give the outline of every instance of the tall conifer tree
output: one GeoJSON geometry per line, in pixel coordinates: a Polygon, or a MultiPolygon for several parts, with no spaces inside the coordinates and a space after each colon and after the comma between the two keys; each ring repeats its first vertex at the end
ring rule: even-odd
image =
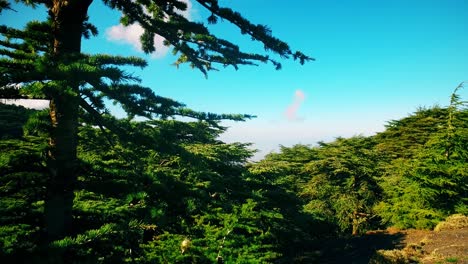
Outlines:
{"type": "MultiPolygon", "coordinates": [[[[29,6],[44,5],[49,13],[48,21],[43,23],[30,23],[25,30],[14,29],[4,25],[0,27],[1,34],[0,85],[3,89],[20,87],[25,94],[50,100],[50,116],[51,126],[48,155],[48,165],[50,177],[45,205],[46,227],[50,240],[62,237],[71,232],[73,193],[76,178],[78,117],[81,109],[91,113],[98,125],[105,126],[100,114],[104,111],[103,96],[119,102],[130,116],[138,115],[153,118],[180,114],[209,120],[224,118],[242,119],[246,116],[233,116],[201,114],[186,109],[179,103],[154,95],[151,89],[133,84],[139,80],[117,68],[122,65],[130,65],[144,67],[147,63],[140,59],[109,56],[94,56],[81,54],[81,38],[97,34],[97,29],[88,22],[88,9],[94,0],[20,0],[29,6]]],[[[165,38],[165,44],[173,47],[174,54],[179,54],[175,64],[188,63],[206,75],[218,65],[238,67],[240,65],[254,65],[259,62],[270,62],[279,70],[282,65],[268,56],[268,52],[277,54],[283,58],[297,59],[301,64],[311,59],[300,52],[293,52],[286,43],[272,36],[269,27],[252,24],[240,14],[229,8],[220,7],[217,0],[196,0],[198,4],[210,12],[207,22],[212,25],[220,19],[231,22],[255,41],[263,43],[267,53],[259,54],[244,52],[235,44],[211,34],[207,26],[203,23],[189,21],[180,13],[188,9],[185,1],[173,0],[161,1],[103,0],[105,5],[122,13],[121,23],[125,25],[137,23],[145,29],[141,39],[143,50],[148,53],[155,51],[153,38],[156,34],[165,38]]],[[[0,10],[9,9],[8,2],[1,1],[0,10]]]]}

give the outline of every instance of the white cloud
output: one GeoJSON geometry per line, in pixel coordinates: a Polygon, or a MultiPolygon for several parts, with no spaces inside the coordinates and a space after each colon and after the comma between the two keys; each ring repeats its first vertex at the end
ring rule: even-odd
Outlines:
{"type": "Polygon", "coordinates": [[[49,107],[49,102],[48,100],[30,99],[0,99],[0,103],[5,104],[22,106],[26,108],[41,110],[49,107]]]}
{"type": "MultiPolygon", "coordinates": [[[[144,29],[138,24],[133,24],[126,27],[120,24],[111,27],[106,29],[106,35],[108,40],[115,42],[129,44],[137,51],[142,52],[142,46],[140,42],[140,38],[144,31],[144,29]]],[[[152,53],[151,57],[155,59],[164,57],[168,52],[170,48],[163,44],[164,40],[163,36],[156,35],[154,38],[154,45],[156,52],[152,53]]],[[[187,3],[187,10],[178,12],[185,17],[190,20],[192,16],[193,11],[192,4],[190,0],[181,0],[187,3]]]]}
{"type": "Polygon", "coordinates": [[[136,24],[133,24],[126,27],[120,24],[119,25],[113,26],[107,29],[106,33],[108,40],[122,42],[130,44],[138,51],[142,51],[142,47],[140,41],[140,37],[143,33],[143,29],[140,25],[136,24]]]}
{"type": "Polygon", "coordinates": [[[187,5],[187,9],[184,11],[180,11],[179,13],[186,18],[190,20],[191,19],[193,18],[193,14],[195,10],[194,9],[190,0],[182,0],[183,3],[184,1],[187,5]]]}
{"type": "Polygon", "coordinates": [[[293,121],[297,121],[302,119],[297,116],[297,113],[300,107],[304,101],[306,97],[305,98],[305,94],[301,89],[300,91],[299,89],[295,91],[294,96],[293,102],[289,105],[285,112],[285,115],[288,120],[293,121]]]}
{"type": "MultiPolygon", "coordinates": [[[[142,46],[140,40],[141,35],[143,34],[144,30],[139,24],[133,24],[126,27],[120,24],[111,27],[106,30],[107,39],[111,41],[128,44],[132,45],[136,51],[142,52],[142,46]]],[[[164,57],[167,53],[170,47],[163,45],[164,38],[158,35],[154,36],[154,45],[156,50],[157,51],[151,54],[151,58],[159,58],[164,57]]]]}

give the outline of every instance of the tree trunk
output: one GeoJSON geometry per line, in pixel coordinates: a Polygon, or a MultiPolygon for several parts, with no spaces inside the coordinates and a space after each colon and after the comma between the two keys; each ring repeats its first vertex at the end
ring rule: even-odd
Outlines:
{"type": "Polygon", "coordinates": [[[352,221],[352,236],[357,236],[359,231],[359,225],[360,223],[358,213],[356,210],[353,212],[352,221]]]}
{"type": "Polygon", "coordinates": [[[70,233],[72,224],[72,210],[74,194],[74,186],[76,179],[76,173],[77,157],[76,153],[77,143],[77,128],[78,106],[73,98],[65,96],[56,97],[50,101],[50,115],[53,127],[49,142],[48,165],[50,173],[50,178],[47,188],[47,194],[45,202],[45,220],[47,235],[49,240],[59,239],[70,233]]]}
{"type": "Polygon", "coordinates": [[[359,229],[358,231],[359,224],[357,223],[353,223],[352,228],[352,236],[356,236],[360,233],[358,233],[359,229]]]}
{"type": "MultiPolygon", "coordinates": [[[[72,231],[72,212],[77,166],[77,142],[79,85],[77,80],[58,80],[61,85],[60,89],[50,92],[50,114],[52,129],[49,141],[48,164],[50,175],[45,202],[45,217],[46,233],[49,240],[61,239],[72,231]]],[[[56,64],[70,63],[74,55],[81,53],[81,39],[84,22],[87,16],[87,9],[93,0],[53,0],[52,5],[48,6],[53,25],[54,45],[53,59],[56,64]]]]}

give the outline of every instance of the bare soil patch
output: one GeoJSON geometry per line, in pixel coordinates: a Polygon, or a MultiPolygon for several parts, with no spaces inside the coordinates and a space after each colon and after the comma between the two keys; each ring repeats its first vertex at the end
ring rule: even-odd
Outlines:
{"type": "Polygon", "coordinates": [[[468,216],[456,215],[450,217],[436,227],[434,231],[428,230],[402,230],[391,228],[385,230],[369,231],[364,235],[357,237],[334,239],[327,241],[323,241],[321,247],[316,252],[315,257],[313,262],[307,262],[299,261],[296,263],[336,263],[365,264],[369,263],[376,264],[384,264],[388,263],[395,264],[419,263],[426,264],[445,264],[449,263],[468,264],[468,216]]]}
{"type": "Polygon", "coordinates": [[[397,246],[395,249],[383,249],[377,250],[376,254],[370,259],[370,263],[415,263],[432,264],[453,263],[468,264],[468,217],[461,215],[453,215],[446,219],[446,221],[440,223],[433,231],[415,230],[390,230],[389,232],[398,233],[402,234],[401,244],[405,247],[399,249],[397,246]]]}

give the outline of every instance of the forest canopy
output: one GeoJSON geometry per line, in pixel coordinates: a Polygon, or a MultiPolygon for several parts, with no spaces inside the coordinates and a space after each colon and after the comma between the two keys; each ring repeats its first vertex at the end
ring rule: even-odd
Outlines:
{"type": "Polygon", "coordinates": [[[24,262],[60,263],[63,252],[76,263],[114,263],[118,262],[159,263],[265,263],[315,262],[324,257],[311,252],[327,251],[322,242],[326,240],[362,234],[369,230],[389,227],[430,229],[449,215],[456,213],[467,214],[467,170],[468,112],[464,103],[454,94],[448,107],[421,108],[407,117],[389,122],[385,131],[369,137],[360,136],[341,138],[314,146],[301,145],[282,147],[280,153],[272,153],[259,162],[252,163],[248,161],[252,154],[248,144],[238,143],[227,144],[216,139],[224,129],[212,127],[204,122],[114,120],[130,134],[112,134],[86,123],[79,126],[78,173],[73,208],[74,234],[48,244],[42,242],[45,187],[49,178],[44,157],[47,146],[47,122],[38,122],[48,111],[31,111],[17,106],[1,105],[1,127],[9,128],[2,132],[0,161],[1,185],[0,201],[2,205],[0,237],[2,259],[24,262]],[[24,121],[3,126],[13,119],[24,121]]]}
{"type": "MultiPolygon", "coordinates": [[[[140,78],[126,71],[132,67],[147,67],[147,62],[140,58],[81,52],[82,39],[97,35],[98,29],[89,23],[88,10],[93,0],[34,0],[21,2],[31,7],[42,5],[47,9],[48,17],[45,21],[31,21],[22,29],[0,25],[0,95],[4,98],[40,98],[50,101],[49,108],[38,111],[0,103],[0,259],[8,263],[315,263],[337,253],[326,247],[329,241],[358,237],[368,231],[390,227],[429,229],[451,214],[468,214],[468,113],[466,101],[459,97],[460,85],[450,97],[448,105],[422,108],[402,119],[389,121],[384,132],[371,136],[357,136],[309,145],[282,146],[278,153],[271,153],[258,163],[249,161],[253,154],[250,143],[224,143],[218,138],[227,129],[219,124],[221,120],[245,121],[253,116],[242,114],[216,114],[196,111],[173,99],[159,96],[152,87],[142,87],[140,78]],[[118,103],[128,115],[124,118],[116,118],[107,107],[107,101],[118,103]]],[[[203,22],[192,22],[180,13],[187,9],[186,1],[102,0],[106,6],[122,13],[121,24],[126,25],[137,23],[145,29],[140,41],[144,52],[154,52],[154,37],[160,34],[176,56],[175,66],[186,64],[205,75],[221,66],[237,67],[267,62],[280,70],[282,59],[293,59],[302,64],[313,59],[299,51],[293,51],[287,43],[275,37],[267,26],[252,23],[235,10],[220,6],[217,0],[195,0],[209,14],[203,22]],[[219,22],[232,23],[243,34],[264,46],[265,52],[255,54],[211,33],[210,26],[219,22]]],[[[0,12],[12,11],[9,2],[0,1],[0,12]]]]}
{"type": "MultiPolygon", "coordinates": [[[[124,137],[136,144],[142,143],[132,130],[137,126],[157,126],[157,122],[179,117],[197,120],[209,129],[216,130],[220,120],[242,121],[253,117],[245,114],[216,114],[195,111],[172,99],[157,95],[152,88],[142,86],[140,78],[126,71],[128,67],[147,67],[147,62],[141,58],[130,56],[117,56],[105,54],[86,54],[82,52],[82,39],[98,35],[98,28],[89,22],[88,10],[93,0],[43,0],[37,1],[18,1],[32,8],[39,5],[45,7],[48,17],[43,21],[29,21],[22,30],[9,25],[0,25],[0,96],[7,98],[28,98],[45,99],[49,101],[48,113],[38,116],[35,122],[46,126],[42,132],[48,135],[48,145],[45,153],[45,161],[49,176],[45,185],[44,211],[45,235],[48,241],[54,241],[75,233],[73,210],[79,174],[79,127],[83,124],[100,127],[110,145],[116,145],[114,136],[124,137]],[[119,105],[126,113],[128,122],[120,122],[107,107],[109,101],[119,105]],[[138,116],[155,122],[135,125],[129,121],[138,116]]],[[[165,39],[164,44],[170,48],[177,57],[174,65],[187,64],[207,75],[209,71],[217,70],[217,66],[231,66],[236,69],[242,65],[255,65],[259,63],[271,63],[278,70],[282,64],[268,55],[275,54],[284,59],[293,59],[302,64],[313,59],[298,51],[293,52],[287,43],[273,36],[271,30],[267,26],[254,24],[232,9],[220,6],[217,0],[198,0],[198,4],[210,13],[205,22],[194,22],[182,15],[188,8],[186,1],[148,1],[104,0],[106,6],[123,14],[120,21],[123,26],[137,24],[145,30],[140,39],[143,51],[149,53],[154,52],[154,39],[156,35],[165,39]],[[218,19],[231,23],[240,30],[240,34],[250,36],[253,41],[263,44],[265,49],[262,53],[244,52],[241,47],[211,33],[209,26],[217,23],[218,19]]],[[[1,0],[0,12],[15,12],[8,1],[1,0]]],[[[176,129],[175,133],[184,133],[176,129]]],[[[139,135],[149,140],[147,136],[139,135]]]]}

